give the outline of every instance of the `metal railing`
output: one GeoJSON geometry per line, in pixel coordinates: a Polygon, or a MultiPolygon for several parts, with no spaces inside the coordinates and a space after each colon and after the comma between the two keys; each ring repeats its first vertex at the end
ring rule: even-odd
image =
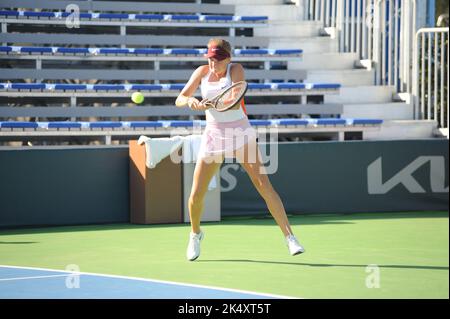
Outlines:
{"type": "MultiPolygon", "coordinates": [[[[449,117],[448,76],[449,28],[419,28],[423,25],[424,9],[427,3],[420,0],[304,0],[304,20],[310,20],[321,21],[326,31],[338,40],[339,46],[339,52],[352,52],[356,53],[365,66],[375,70],[374,85],[394,85],[398,93],[409,93],[414,105],[414,113],[415,119],[422,119],[435,120],[444,135],[448,136],[449,117]]],[[[438,18],[438,25],[448,18],[448,14],[438,18]]]]}
{"type": "Polygon", "coordinates": [[[444,134],[448,137],[449,113],[449,98],[448,94],[449,76],[448,67],[449,59],[448,55],[449,51],[449,27],[445,28],[423,28],[416,32],[413,59],[413,85],[412,94],[414,98],[415,114],[415,119],[422,119],[437,120],[440,129],[446,130],[444,134]]]}
{"type": "Polygon", "coordinates": [[[413,45],[417,16],[416,0],[304,0],[304,20],[322,21],[325,29],[330,28],[331,35],[337,37],[340,52],[353,52],[358,54],[360,59],[370,62],[368,66],[375,69],[374,85],[395,85],[398,92],[410,92],[412,85],[412,64],[411,49],[413,45]]]}

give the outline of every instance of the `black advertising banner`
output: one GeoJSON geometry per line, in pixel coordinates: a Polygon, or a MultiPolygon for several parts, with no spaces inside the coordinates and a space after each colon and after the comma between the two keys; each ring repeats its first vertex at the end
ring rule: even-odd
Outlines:
{"type": "MultiPolygon", "coordinates": [[[[449,210],[448,189],[448,140],[437,140],[364,141],[279,143],[277,151],[273,145],[261,144],[260,147],[266,164],[272,171],[269,177],[275,189],[279,194],[288,213],[328,213],[398,211],[449,210]]],[[[268,212],[265,203],[252,184],[244,170],[237,163],[224,163],[221,169],[222,215],[258,214],[268,212]]]]}

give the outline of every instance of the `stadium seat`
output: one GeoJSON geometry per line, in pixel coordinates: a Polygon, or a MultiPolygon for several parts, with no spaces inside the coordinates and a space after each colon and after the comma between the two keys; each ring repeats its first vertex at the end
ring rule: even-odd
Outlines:
{"type": "MultiPolygon", "coordinates": [[[[147,48],[77,48],[55,47],[42,47],[0,46],[0,52],[8,53],[13,52],[17,54],[22,53],[31,53],[35,54],[50,53],[76,54],[83,53],[89,55],[98,55],[133,54],[137,55],[141,54],[148,55],[161,55],[165,56],[180,55],[190,55],[202,57],[206,53],[206,49],[175,48],[171,49],[147,48]]],[[[298,49],[280,49],[276,50],[266,49],[235,49],[233,53],[234,57],[259,56],[263,57],[268,56],[274,57],[279,56],[287,57],[290,56],[300,57],[304,50],[298,49]]]]}
{"type": "Polygon", "coordinates": [[[91,129],[100,128],[112,128],[110,129],[117,128],[121,128],[123,125],[123,123],[119,122],[92,122],[88,124],[91,129]]]}
{"type": "MultiPolygon", "coordinates": [[[[8,95],[8,92],[19,90],[44,91],[65,90],[69,90],[93,92],[94,97],[96,91],[119,92],[128,92],[132,90],[139,90],[153,92],[161,92],[166,91],[173,92],[182,90],[186,83],[162,84],[97,84],[93,85],[83,84],[64,84],[58,83],[54,84],[34,83],[0,83],[2,91],[0,96],[8,95]],[[7,92],[4,91],[6,88],[7,92]]],[[[259,91],[265,94],[277,95],[277,93],[298,94],[335,94],[339,92],[341,85],[333,83],[327,84],[301,83],[255,83],[249,82],[247,95],[259,95],[259,91]]]]}
{"type": "Polygon", "coordinates": [[[83,53],[87,54],[90,52],[88,48],[66,48],[60,47],[56,49],[56,52],[60,53],[69,54],[74,54],[83,53]]]}
{"type": "MultiPolygon", "coordinates": [[[[119,128],[173,128],[201,126],[205,126],[206,122],[197,120],[166,120],[164,121],[114,121],[74,122],[70,121],[64,122],[38,122],[8,121],[0,122],[0,128],[4,129],[21,128],[55,128],[59,129],[66,128],[81,128],[85,126],[90,129],[119,128]]],[[[328,119],[297,119],[289,118],[287,119],[277,119],[263,120],[253,119],[249,120],[251,125],[257,127],[296,126],[334,126],[338,125],[359,126],[366,126],[381,125],[384,121],[380,119],[336,119],[332,118],[328,119]]]]}
{"type": "Polygon", "coordinates": [[[21,129],[30,128],[34,128],[34,129],[38,128],[38,123],[34,122],[2,122],[0,127],[3,128],[12,128],[10,129],[19,128],[23,128],[21,129]]]}
{"type": "Polygon", "coordinates": [[[136,14],[135,17],[135,19],[142,20],[162,20],[164,19],[164,15],[158,14],[136,14]]]}
{"type": "Polygon", "coordinates": [[[307,120],[303,119],[281,119],[276,121],[278,125],[292,126],[301,125],[305,126],[309,124],[309,123],[307,120]]]}
{"type": "Polygon", "coordinates": [[[66,129],[75,128],[81,128],[81,123],[73,122],[48,122],[47,126],[49,129],[53,128],[57,129],[68,128],[66,129]]]}
{"type": "Polygon", "coordinates": [[[160,122],[144,121],[138,121],[136,122],[130,122],[130,127],[133,128],[156,128],[161,127],[164,125],[160,122]]]}
{"type": "MultiPolygon", "coordinates": [[[[132,22],[136,20],[157,21],[163,23],[184,21],[197,22],[209,22],[213,27],[215,23],[233,23],[240,22],[246,24],[254,23],[259,24],[267,22],[269,17],[265,16],[238,16],[222,15],[178,14],[139,14],[117,13],[111,13],[99,12],[95,13],[79,12],[78,15],[80,19],[98,20],[101,24],[101,20],[126,20],[132,22]]],[[[50,21],[54,19],[66,18],[74,14],[71,12],[64,12],[60,11],[54,12],[48,12],[42,11],[38,12],[34,11],[10,10],[0,10],[0,18],[3,17],[9,18],[4,22],[13,23],[22,23],[25,21],[15,21],[10,17],[17,18],[22,15],[24,18],[40,20],[45,19],[50,21]]],[[[83,24],[83,20],[79,21],[83,24]]]]}
{"type": "Polygon", "coordinates": [[[85,90],[87,89],[87,85],[81,84],[55,84],[54,86],[54,90],[85,90]]]}

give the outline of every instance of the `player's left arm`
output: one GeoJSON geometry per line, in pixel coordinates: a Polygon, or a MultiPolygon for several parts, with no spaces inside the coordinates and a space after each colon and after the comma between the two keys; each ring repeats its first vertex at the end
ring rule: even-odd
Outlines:
{"type": "MultiPolygon", "coordinates": [[[[233,63],[230,69],[230,72],[231,80],[233,84],[241,81],[245,81],[245,71],[242,65],[238,63],[233,63]]],[[[229,110],[237,110],[242,106],[239,104],[234,107],[229,110]]]]}
{"type": "Polygon", "coordinates": [[[232,83],[240,82],[241,81],[245,81],[245,71],[242,65],[238,63],[233,63],[230,70],[232,83]]]}

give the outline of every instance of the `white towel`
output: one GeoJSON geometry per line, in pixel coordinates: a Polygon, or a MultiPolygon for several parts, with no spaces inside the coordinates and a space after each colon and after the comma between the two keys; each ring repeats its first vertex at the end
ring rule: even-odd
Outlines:
{"type": "MultiPolygon", "coordinates": [[[[141,145],[145,142],[146,152],[146,166],[149,168],[155,168],[158,163],[171,154],[176,151],[182,146],[183,148],[183,163],[195,163],[197,160],[197,156],[200,149],[201,141],[201,135],[189,135],[187,136],[176,136],[169,138],[150,138],[142,135],[138,140],[138,144],[141,145]]],[[[213,176],[208,186],[208,190],[214,190],[217,186],[216,176],[213,176]]]]}
{"type": "Polygon", "coordinates": [[[208,190],[210,191],[216,188],[217,188],[217,183],[216,176],[214,175],[211,180],[208,186],[208,190]]]}
{"type": "MultiPolygon", "coordinates": [[[[198,158],[198,154],[200,150],[202,135],[190,135],[185,137],[183,145],[183,162],[186,163],[194,163],[196,162],[198,158]]],[[[216,176],[214,175],[211,180],[208,186],[208,190],[212,190],[216,188],[217,187],[217,183],[216,176]]]]}
{"type": "Polygon", "coordinates": [[[146,152],[146,166],[149,168],[155,168],[158,163],[171,154],[176,151],[181,147],[183,143],[184,137],[180,136],[177,136],[169,138],[150,138],[145,136],[141,136],[138,140],[138,144],[141,145],[145,142],[146,152]]]}
{"type": "Polygon", "coordinates": [[[200,149],[202,137],[202,135],[189,135],[184,137],[183,150],[183,162],[186,163],[194,163],[197,161],[197,157],[200,149]]]}

